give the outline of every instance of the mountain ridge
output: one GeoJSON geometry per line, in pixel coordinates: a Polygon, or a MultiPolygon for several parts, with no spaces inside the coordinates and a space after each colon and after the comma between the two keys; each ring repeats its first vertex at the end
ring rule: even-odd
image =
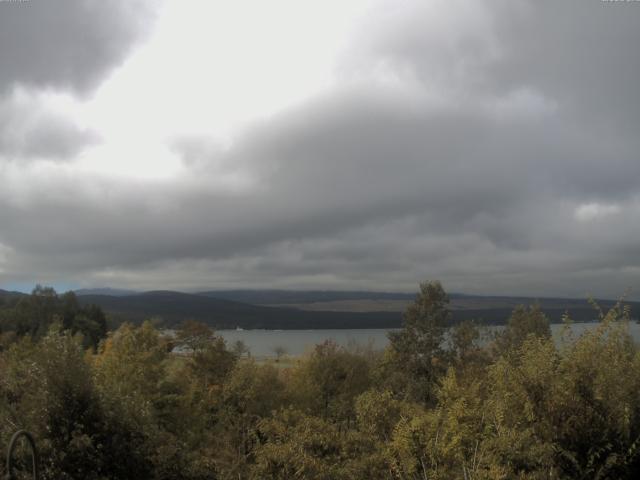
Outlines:
{"type": "Polygon", "coordinates": [[[166,291],[154,291],[121,297],[102,295],[85,295],[77,297],[82,304],[97,304],[116,321],[128,321],[139,322],[153,317],[166,326],[174,326],[188,319],[201,321],[219,329],[236,328],[290,329],[347,328],[391,328],[399,326],[401,322],[401,315],[397,312],[373,312],[369,313],[343,312],[322,312],[306,311],[293,308],[271,307],[237,302],[194,294],[166,291]]]}
{"type": "MultiPolygon", "coordinates": [[[[402,325],[402,312],[416,295],[379,292],[365,292],[242,290],[189,293],[166,290],[153,290],[124,296],[100,295],[79,295],[78,300],[84,304],[94,303],[104,309],[116,322],[127,321],[139,322],[153,317],[166,325],[176,325],[187,319],[202,321],[217,329],[238,328],[289,329],[353,328],[396,328],[402,325]],[[286,298],[301,300],[297,303],[276,303],[286,298]],[[360,294],[350,301],[343,300],[353,294],[360,294]],[[230,298],[248,300],[242,302],[230,298]]],[[[567,310],[574,321],[591,321],[597,318],[597,313],[586,299],[541,298],[497,296],[476,296],[451,294],[451,306],[453,322],[473,319],[485,324],[504,324],[512,311],[518,305],[538,304],[553,323],[559,323],[567,310]]],[[[611,300],[602,300],[598,302],[604,311],[616,303],[611,300]]],[[[635,314],[640,311],[640,302],[626,302],[635,314]]]]}

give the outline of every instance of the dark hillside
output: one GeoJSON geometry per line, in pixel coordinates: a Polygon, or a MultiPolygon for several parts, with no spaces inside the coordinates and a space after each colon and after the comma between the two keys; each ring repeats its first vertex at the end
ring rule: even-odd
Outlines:
{"type": "MultiPolygon", "coordinates": [[[[152,291],[128,296],[88,295],[79,296],[78,300],[83,304],[96,304],[108,313],[115,324],[124,321],[140,322],[150,318],[156,318],[166,325],[176,325],[187,319],[199,320],[217,328],[311,329],[392,328],[402,326],[402,303],[397,300],[399,296],[416,296],[411,294],[360,292],[293,292],[268,290],[264,291],[235,291],[226,295],[233,298],[245,298],[246,302],[211,297],[212,293],[204,294],[191,294],[169,291],[152,291]],[[321,298],[329,299],[346,298],[350,295],[371,296],[400,305],[396,311],[323,310],[321,298]],[[296,299],[299,303],[289,306],[265,306],[285,299],[296,299]],[[316,303],[305,303],[305,298],[316,303]],[[247,301],[252,300],[258,304],[252,304],[247,301]]],[[[451,295],[451,306],[454,322],[473,319],[486,324],[504,324],[515,306],[539,303],[543,312],[548,315],[551,322],[560,322],[564,313],[568,311],[575,322],[593,321],[598,315],[586,300],[549,298],[539,299],[520,297],[486,297],[462,295],[451,295]]],[[[640,307],[637,302],[630,302],[632,316],[637,317],[640,307]]],[[[598,302],[605,311],[615,302],[607,300],[598,302]]]]}
{"type": "Polygon", "coordinates": [[[219,329],[224,328],[306,329],[333,328],[391,328],[401,326],[401,315],[396,312],[375,312],[365,313],[343,312],[313,312],[294,309],[268,307],[212,298],[206,296],[167,291],[154,291],[141,294],[122,297],[99,295],[85,295],[78,298],[81,303],[98,305],[111,315],[113,320],[138,322],[151,318],[158,318],[166,325],[175,325],[187,319],[199,320],[219,329]]]}
{"type": "Polygon", "coordinates": [[[412,301],[416,298],[416,293],[401,293],[379,292],[357,291],[341,291],[319,290],[302,291],[290,290],[222,290],[220,291],[213,291],[199,292],[198,294],[203,296],[246,303],[265,305],[310,303],[321,302],[347,300],[405,300],[412,301]]]}

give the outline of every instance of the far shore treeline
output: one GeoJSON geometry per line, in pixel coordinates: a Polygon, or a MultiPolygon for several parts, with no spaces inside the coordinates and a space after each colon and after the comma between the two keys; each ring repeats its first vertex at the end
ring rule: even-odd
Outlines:
{"type": "Polygon", "coordinates": [[[569,315],[563,316],[568,328],[560,342],[552,341],[548,317],[539,306],[517,306],[505,318],[506,328],[486,341],[477,322],[454,320],[449,297],[438,281],[425,282],[402,316],[402,328],[389,334],[389,345],[382,351],[325,342],[301,357],[289,358],[284,351],[276,358],[258,363],[240,343],[229,345],[207,325],[196,320],[183,321],[174,337],[166,337],[153,321],[113,323],[100,306],[84,303],[72,292],[59,295],[51,288],[37,287],[31,295],[0,296],[0,446],[6,446],[12,434],[21,428],[32,432],[39,447],[42,479],[118,479],[333,480],[388,479],[392,480],[501,479],[640,479],[640,350],[629,334],[630,309],[620,302],[603,308],[593,301],[592,315],[600,324],[577,338],[572,336],[569,315]]]}

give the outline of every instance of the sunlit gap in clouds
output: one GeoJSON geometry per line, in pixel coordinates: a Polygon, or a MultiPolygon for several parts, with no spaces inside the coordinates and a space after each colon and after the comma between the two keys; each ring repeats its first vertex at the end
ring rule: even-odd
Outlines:
{"type": "Polygon", "coordinates": [[[154,35],[102,84],[94,97],[83,106],[82,117],[102,136],[102,143],[86,150],[80,157],[80,168],[104,175],[119,177],[162,179],[186,174],[180,157],[170,145],[185,136],[192,138],[200,136],[216,143],[223,151],[230,148],[237,133],[251,121],[268,117],[330,88],[334,84],[333,73],[336,59],[345,46],[355,16],[363,9],[365,2],[323,2],[315,4],[290,0],[265,2],[235,1],[189,2],[168,0],[160,13],[154,35]]]}

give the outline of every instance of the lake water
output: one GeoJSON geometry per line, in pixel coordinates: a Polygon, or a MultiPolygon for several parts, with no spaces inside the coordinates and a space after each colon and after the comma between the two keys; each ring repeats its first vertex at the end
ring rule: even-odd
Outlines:
{"type": "MultiPolygon", "coordinates": [[[[334,340],[338,345],[345,346],[355,345],[363,347],[370,345],[375,349],[384,349],[388,343],[387,333],[391,329],[344,329],[328,330],[218,330],[216,333],[222,336],[230,347],[238,340],[244,341],[253,356],[262,357],[275,356],[274,349],[278,347],[283,347],[289,355],[300,355],[311,349],[316,345],[328,340],[334,340]]],[[[592,323],[576,323],[571,326],[572,332],[575,338],[598,325],[597,321],[592,323]]],[[[635,341],[640,342],[640,324],[631,321],[629,325],[629,330],[635,341]]],[[[552,324],[551,328],[554,338],[559,339],[563,324],[552,324]]],[[[487,332],[496,332],[504,327],[485,327],[487,332]]]]}

